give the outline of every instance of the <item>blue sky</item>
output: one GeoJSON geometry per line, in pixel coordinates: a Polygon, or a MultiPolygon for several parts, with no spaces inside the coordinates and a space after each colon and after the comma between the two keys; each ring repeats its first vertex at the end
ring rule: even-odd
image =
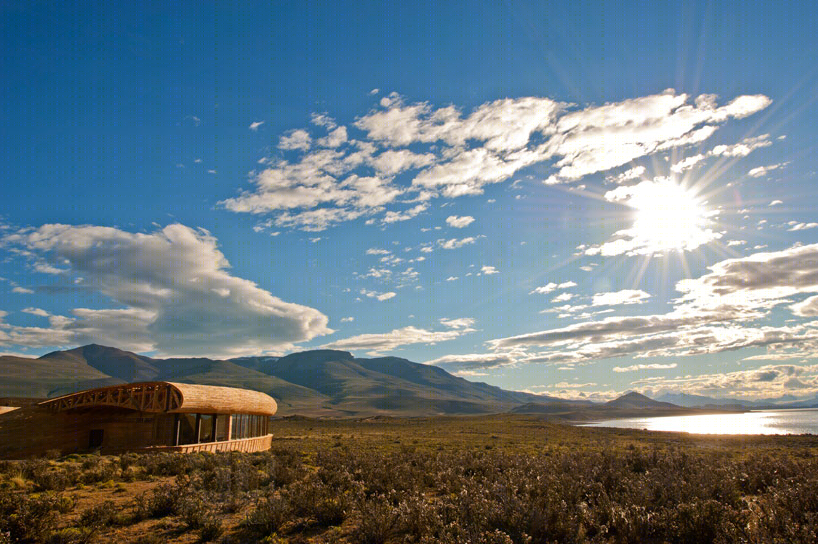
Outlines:
{"type": "Polygon", "coordinates": [[[220,5],[200,2],[174,6],[10,2],[1,7],[3,189],[0,204],[0,352],[30,355],[95,342],[149,354],[224,357],[331,347],[363,356],[396,355],[510,389],[601,399],[632,389],[652,394],[674,391],[752,398],[818,394],[818,230],[815,129],[818,123],[817,9],[809,3],[725,2],[635,3],[315,3],[220,5]]]}

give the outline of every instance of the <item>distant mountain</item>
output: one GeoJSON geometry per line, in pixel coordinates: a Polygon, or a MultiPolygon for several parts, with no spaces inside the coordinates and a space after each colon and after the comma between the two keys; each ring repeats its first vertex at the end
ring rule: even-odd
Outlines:
{"type": "Polygon", "coordinates": [[[671,403],[679,406],[691,408],[728,407],[746,407],[750,405],[736,399],[718,399],[700,395],[696,395],[684,393],[667,393],[656,397],[656,400],[671,403]]]}
{"type": "Polygon", "coordinates": [[[646,396],[635,392],[630,392],[604,404],[606,408],[631,410],[630,409],[677,409],[680,407],[670,403],[653,400],[646,396]]]}
{"type": "Polygon", "coordinates": [[[88,388],[137,381],[163,380],[240,387],[266,392],[278,400],[281,415],[293,414],[339,416],[391,414],[399,415],[472,414],[504,412],[521,405],[540,402],[571,402],[532,394],[509,391],[483,383],[475,383],[452,375],[440,368],[416,363],[396,357],[357,359],[346,351],[316,350],[292,354],[284,357],[242,357],[226,361],[203,358],[181,358],[157,359],[109,347],[92,344],[69,350],[52,352],[37,359],[14,357],[0,357],[0,396],[35,397],[52,397],[88,388]]]}
{"type": "Polygon", "coordinates": [[[694,395],[683,393],[666,393],[657,397],[657,400],[673,403],[683,407],[700,408],[736,408],[755,409],[796,408],[811,408],[818,407],[818,397],[805,399],[787,395],[779,397],[759,400],[742,400],[731,398],[716,398],[699,395],[694,395]]]}

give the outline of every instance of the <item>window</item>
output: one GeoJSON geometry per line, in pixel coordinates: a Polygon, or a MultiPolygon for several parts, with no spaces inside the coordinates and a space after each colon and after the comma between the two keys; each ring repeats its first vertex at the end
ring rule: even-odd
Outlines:
{"type": "Polygon", "coordinates": [[[229,439],[228,434],[228,423],[231,416],[229,415],[221,414],[216,416],[215,433],[215,441],[225,441],[229,439]]]}
{"type": "Polygon", "coordinates": [[[180,445],[196,443],[198,438],[198,419],[197,414],[177,414],[176,419],[176,445],[180,445]]]}
{"type": "Polygon", "coordinates": [[[214,434],[215,416],[211,414],[201,414],[199,417],[199,425],[200,429],[198,442],[203,443],[212,442],[214,438],[214,434]]]}

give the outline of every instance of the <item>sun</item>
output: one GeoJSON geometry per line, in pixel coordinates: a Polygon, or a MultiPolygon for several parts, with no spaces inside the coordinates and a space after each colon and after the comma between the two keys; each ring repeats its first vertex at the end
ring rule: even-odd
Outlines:
{"type": "Polygon", "coordinates": [[[713,240],[715,234],[711,228],[713,212],[707,210],[705,201],[691,190],[670,179],[665,178],[644,182],[630,188],[629,195],[625,204],[635,210],[634,222],[628,233],[642,250],[641,253],[655,253],[673,250],[684,251],[694,249],[713,240]]]}

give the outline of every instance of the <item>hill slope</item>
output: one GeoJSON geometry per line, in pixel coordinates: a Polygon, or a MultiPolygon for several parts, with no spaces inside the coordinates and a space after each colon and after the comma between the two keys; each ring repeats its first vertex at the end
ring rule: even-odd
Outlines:
{"type": "Polygon", "coordinates": [[[653,400],[646,396],[635,392],[630,392],[604,404],[605,407],[613,409],[623,409],[627,410],[634,409],[677,409],[680,407],[670,403],[653,400]]]}
{"type": "Polygon", "coordinates": [[[550,414],[587,409],[612,411],[675,408],[672,404],[654,401],[634,392],[603,405],[510,391],[486,384],[473,382],[452,375],[440,368],[416,363],[398,357],[356,358],[348,352],[331,350],[313,350],[280,357],[244,357],[231,360],[217,360],[206,358],[153,358],[113,348],[93,344],[69,350],[52,352],[37,359],[18,357],[0,357],[0,396],[31,397],[52,397],[88,388],[137,381],[165,380],[178,382],[230,386],[263,391],[278,400],[280,415],[301,414],[315,416],[358,416],[381,415],[422,416],[445,414],[481,414],[507,412],[550,414]]]}

